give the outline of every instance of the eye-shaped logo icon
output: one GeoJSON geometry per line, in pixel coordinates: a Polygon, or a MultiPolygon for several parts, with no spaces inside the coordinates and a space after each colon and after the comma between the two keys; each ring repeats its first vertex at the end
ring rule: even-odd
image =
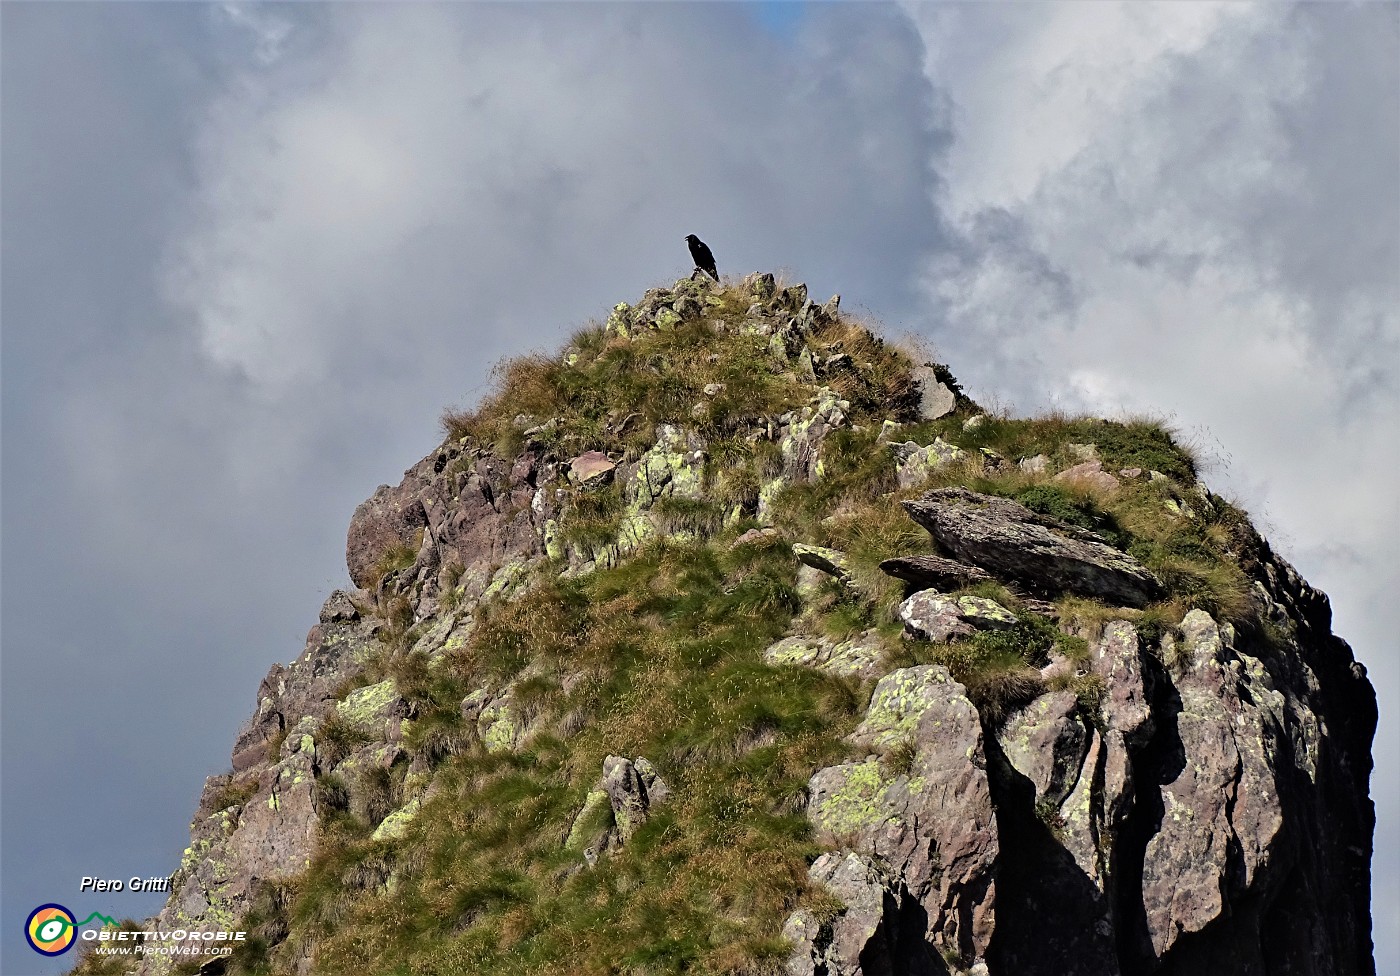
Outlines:
{"type": "Polygon", "coordinates": [[[74,916],[66,907],[53,903],[40,906],[31,912],[26,922],[25,931],[27,941],[34,950],[46,956],[58,956],[72,948],[77,933],[74,916]]]}

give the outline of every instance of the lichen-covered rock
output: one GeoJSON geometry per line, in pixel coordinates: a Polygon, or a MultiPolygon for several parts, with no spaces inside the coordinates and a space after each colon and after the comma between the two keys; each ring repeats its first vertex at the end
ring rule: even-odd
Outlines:
{"type": "Polygon", "coordinates": [[[1007,759],[1015,769],[1029,780],[1034,788],[1036,805],[1048,805],[1058,810],[1080,779],[1093,731],[1092,726],[1080,713],[1077,697],[1072,691],[1060,691],[1042,696],[1010,718],[999,731],[997,738],[1007,759]]]}
{"type": "Polygon", "coordinates": [[[845,554],[830,548],[802,543],[795,543],[791,546],[793,553],[802,564],[813,568],[834,578],[846,586],[853,585],[853,579],[851,565],[845,554]]]}
{"type": "Polygon", "coordinates": [[[846,424],[846,413],[851,405],[828,387],[822,387],[810,403],[784,424],[780,432],[780,444],[784,466],[783,478],[787,483],[808,482],[818,479],[822,474],[821,448],[828,434],[846,424]]]}
{"type": "Polygon", "coordinates": [[[923,590],[912,595],[901,603],[898,610],[899,617],[904,622],[906,636],[936,642],[948,641],[953,638],[970,636],[980,630],[1005,629],[1016,625],[1018,619],[1009,610],[990,599],[968,595],[951,596],[942,594],[934,590],[923,590]]]}
{"type": "Polygon", "coordinates": [[[583,856],[590,867],[595,865],[599,857],[623,846],[647,820],[654,808],[667,802],[671,795],[670,789],[649,761],[640,757],[634,761],[611,755],[604,759],[602,776],[597,787],[589,792],[582,808],[571,825],[565,848],[583,856]]]}
{"type": "Polygon", "coordinates": [[[847,640],[835,641],[821,636],[799,635],[785,638],[768,647],[764,653],[764,662],[777,666],[804,666],[826,671],[844,677],[867,679],[879,676],[884,647],[876,631],[870,630],[847,640]]]}
{"type": "Polygon", "coordinates": [[[1135,559],[1115,549],[1090,532],[1040,516],[1014,501],[956,487],[931,491],[917,500],[903,502],[913,519],[928,530],[938,544],[962,561],[973,563],[998,576],[1015,580],[1036,591],[1053,594],[1068,592],[1105,599],[1125,606],[1142,606],[1164,593],[1161,583],[1135,559]]]}
{"type": "Polygon", "coordinates": [[[323,716],[335,705],[337,692],[342,685],[359,674],[372,653],[374,623],[358,619],[320,623],[310,630],[303,653],[289,665],[275,664],[259,686],[256,710],[239,732],[233,748],[232,763],[236,772],[249,769],[269,761],[268,748],[304,716],[323,716]]]}
{"type": "Polygon", "coordinates": [[[907,771],[896,772],[876,758],[820,770],[809,783],[808,815],[821,837],[842,839],[857,852],[878,857],[903,884],[926,916],[925,939],[938,952],[972,961],[983,957],[992,934],[995,869],[998,847],[979,716],[960,685],[940,666],[920,666],[891,673],[878,684],[869,711],[853,738],[882,748],[906,743],[913,748],[907,771]]]}
{"type": "Polygon", "coordinates": [[[383,739],[389,734],[386,730],[387,722],[397,723],[408,717],[409,712],[406,701],[400,696],[392,679],[381,682],[352,691],[337,706],[337,715],[346,726],[368,739],[383,739]]]}
{"type": "Polygon", "coordinates": [[[566,849],[582,856],[590,867],[596,865],[599,857],[620,846],[619,839],[610,798],[606,790],[599,788],[590,791],[587,795],[583,806],[571,825],[569,834],[565,842],[566,849]]]}
{"type": "Polygon", "coordinates": [[[936,437],[932,443],[922,447],[912,441],[889,446],[896,456],[896,476],[899,489],[910,488],[924,483],[936,469],[944,465],[962,460],[967,455],[963,449],[943,441],[941,437],[936,437]]]}
{"type": "Polygon", "coordinates": [[[515,706],[514,695],[514,682],[497,691],[485,688],[475,690],[462,701],[460,708],[462,716],[476,728],[479,740],[488,752],[494,753],[511,751],[521,744],[530,730],[519,711],[515,706]]]}
{"type": "Polygon", "coordinates": [[[1161,828],[1147,844],[1143,866],[1143,902],[1154,951],[1162,955],[1184,936],[1198,932],[1220,916],[1235,897],[1264,882],[1258,876],[1273,869],[1284,820],[1277,799],[1281,783],[1270,759],[1280,751],[1278,721],[1284,704],[1263,673],[1245,666],[1234,650],[1233,628],[1221,627],[1203,611],[1193,609],[1183,621],[1185,674],[1174,683],[1181,702],[1174,724],[1184,760],[1177,775],[1160,787],[1164,808],[1161,828]]]}
{"type": "Polygon", "coordinates": [[[1104,720],[1109,728],[1120,731],[1127,742],[1135,746],[1143,744],[1155,729],[1145,680],[1141,644],[1136,628],[1128,621],[1114,620],[1105,625],[1103,635],[1093,649],[1093,667],[1103,681],[1106,693],[1103,705],[1104,720]]]}

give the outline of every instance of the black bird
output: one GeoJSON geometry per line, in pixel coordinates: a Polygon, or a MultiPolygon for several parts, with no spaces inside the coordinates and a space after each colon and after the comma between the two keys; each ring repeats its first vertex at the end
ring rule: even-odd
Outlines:
{"type": "Polygon", "coordinates": [[[692,233],[686,237],[690,253],[697,268],[704,271],[718,282],[719,280],[715,260],[708,246],[692,233]]]}

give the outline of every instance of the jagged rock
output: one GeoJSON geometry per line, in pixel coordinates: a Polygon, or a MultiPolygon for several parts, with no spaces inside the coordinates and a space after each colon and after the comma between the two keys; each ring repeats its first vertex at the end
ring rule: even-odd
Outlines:
{"type": "Polygon", "coordinates": [[[845,425],[850,403],[827,387],[822,387],[809,405],[787,421],[782,428],[780,445],[784,464],[783,479],[787,482],[808,482],[818,479],[822,472],[820,453],[823,442],[830,432],[845,425]]]}
{"type": "Polygon", "coordinates": [[[897,455],[896,470],[897,483],[901,489],[913,487],[922,483],[940,466],[960,460],[965,456],[965,451],[936,437],[932,444],[922,447],[911,441],[891,446],[897,455]]]}
{"type": "Polygon", "coordinates": [[[415,545],[428,520],[422,501],[412,489],[402,485],[396,488],[381,484],[371,497],[355,509],[347,537],[346,559],[352,581],[359,587],[372,589],[379,583],[375,571],[385,551],[394,545],[415,545]]]}
{"type": "Polygon", "coordinates": [[[990,575],[980,568],[935,556],[909,556],[886,559],[879,564],[880,570],[891,576],[904,581],[920,589],[954,590],[992,580],[990,575]]]}
{"type": "Polygon", "coordinates": [[[909,912],[911,899],[898,880],[875,859],[867,855],[841,851],[824,853],[809,869],[809,880],[828,889],[845,907],[825,926],[804,909],[793,913],[784,925],[783,936],[795,945],[786,967],[789,976],[893,976],[898,973],[933,973],[931,953],[923,938],[922,926],[913,925],[918,914],[909,912]]]}
{"type": "Polygon", "coordinates": [[[855,736],[857,741],[888,744],[909,743],[915,748],[907,772],[895,773],[874,759],[822,769],[810,780],[808,814],[820,837],[847,839],[857,852],[878,856],[902,882],[926,915],[925,937],[935,950],[974,960],[983,958],[994,927],[995,865],[999,850],[977,711],[944,667],[921,666],[892,672],[880,681],[866,716],[855,736]]]}
{"type": "Polygon", "coordinates": [[[956,409],[957,399],[955,393],[939,380],[937,371],[929,366],[920,366],[913,369],[913,378],[920,386],[922,392],[918,408],[918,414],[921,420],[933,420],[944,416],[956,409]]]}
{"type": "MultiPolygon", "coordinates": [[[[1126,620],[1111,620],[1100,633],[1062,622],[1088,643],[1088,661],[1066,646],[1040,674],[1049,691],[1008,714],[978,710],[945,669],[924,665],[881,676],[885,638],[873,630],[843,642],[797,635],[768,646],[763,661],[875,682],[870,704],[845,746],[856,759],[811,773],[805,813],[823,853],[809,875],[845,905],[833,914],[796,910],[782,931],[795,945],[789,972],[808,974],[1087,976],[1221,974],[1316,976],[1372,972],[1369,931],[1372,806],[1367,790],[1377,706],[1364,669],[1332,631],[1329,603],[1245,527],[1230,542],[1251,587],[1238,630],[1197,610],[1150,641],[1126,620]]],[[[640,456],[630,450],[611,472],[624,506],[617,538],[587,555],[568,549],[561,526],[580,490],[574,463],[548,453],[577,418],[517,414],[514,430],[529,447],[510,459],[469,438],[443,444],[358,509],[347,539],[347,564],[362,591],[332,593],[296,662],[270,670],[234,750],[234,772],[208,779],[169,902],[148,928],[240,928],[260,884],[295,882],[324,848],[320,817],[345,815],[361,821],[363,898],[370,912],[383,893],[417,880],[386,865],[422,863],[416,818],[465,813],[441,805],[471,777],[438,772],[476,737],[494,754],[520,748],[538,720],[567,744],[590,717],[570,690],[591,691],[594,673],[558,674],[564,654],[481,688],[463,702],[464,729],[443,720],[444,752],[435,759],[414,727],[422,699],[386,679],[382,666],[425,660],[431,676],[481,659],[470,646],[482,602],[514,597],[546,553],[577,571],[613,563],[666,527],[651,509],[662,498],[705,499],[708,443],[682,420],[685,407],[640,456]],[[554,713],[556,682],[570,712],[554,713]],[[333,711],[350,735],[330,734],[333,711]]],[[[994,574],[1042,598],[1073,591],[1132,606],[1157,595],[1156,581],[1091,533],[1035,515],[1007,500],[945,489],[914,505],[945,555],[888,559],[884,570],[923,589],[954,590],[994,574]]],[[[744,318],[732,320],[733,291],[686,280],[614,309],[606,328],[613,347],[647,329],[670,328],[724,304],[715,332],[767,347],[801,403],[796,373],[841,371],[834,381],[868,380],[864,351],[816,329],[838,313],[797,287],[778,293],[771,276],[749,277],[744,318]]],[[[918,394],[888,400],[888,420],[826,388],[783,417],[747,417],[721,437],[779,445],[782,473],[735,509],[773,522],[772,500],[788,483],[821,479],[828,434],[853,420],[888,444],[916,413],[918,394]]],[[[559,858],[568,874],[631,841],[670,792],[645,759],[610,756],[573,822],[544,813],[518,825],[578,854],[559,858]]],[[[318,952],[310,926],[271,936],[270,970],[309,976],[318,952]]],[[[1171,504],[1163,519],[1224,510],[1206,488],[1124,468],[1121,478],[1152,478],[1171,504]]],[[[795,744],[761,717],[733,741],[741,764],[795,744]]],[[[860,685],[752,667],[749,679],[847,695],[860,685]]],[[[1007,625],[1004,608],[963,605],[943,599],[948,635],[975,622],[1007,625]]],[[[1053,451],[1078,460],[1059,480],[1108,475],[1090,444],[1053,451]]],[[[606,413],[608,434],[635,439],[643,414],[628,403],[606,413]]],[[[827,573],[802,564],[799,591],[830,590],[827,573]]],[[[894,449],[926,466],[950,459],[911,442],[894,449]]],[[[793,795],[762,797],[755,779],[755,809],[791,810],[793,795]]],[[[942,368],[928,367],[960,409],[972,409],[942,368]]],[[[747,532],[735,546],[776,544],[778,531],[747,532]]],[[[705,392],[703,403],[735,400],[737,383],[705,392]]],[[[139,976],[167,976],[172,962],[145,959],[139,976]]],[[[988,478],[1010,466],[979,447],[988,478]]],[[[846,572],[832,556],[812,549],[807,562],[846,572]]],[[[624,870],[595,892],[620,891],[634,879],[624,870]]],[[[530,757],[502,755],[485,763],[522,768],[530,757]]],[[[1020,464],[1048,477],[1050,460],[1043,455],[1020,464]]],[[[1024,598],[1025,609],[1054,616],[1053,605],[1024,598]]],[[[804,538],[804,529],[784,520],[781,539],[804,538]]],[[[851,528],[839,515],[810,532],[851,528]]],[[[734,904],[720,926],[749,920],[734,904]]],[[[445,919],[454,940],[467,918],[445,919]]],[[[757,562],[741,551],[719,564],[757,562]]]]}
{"type": "Polygon", "coordinates": [[[604,326],[606,333],[626,337],[631,333],[633,309],[628,303],[623,302],[615,305],[604,326]]]}
{"type": "Polygon", "coordinates": [[[430,570],[421,558],[412,577],[424,587],[423,595],[432,596],[439,590],[443,573],[453,572],[463,601],[480,599],[503,566],[520,565],[544,552],[544,527],[558,514],[557,502],[545,491],[535,490],[546,470],[540,455],[528,450],[509,462],[489,454],[463,459],[463,469],[448,477],[452,465],[440,476],[432,476],[421,464],[410,471],[400,489],[416,492],[427,514],[429,539],[436,557],[430,570]]]}
{"type": "Polygon", "coordinates": [[[609,756],[604,760],[602,786],[608,795],[621,838],[624,844],[645,821],[649,804],[647,792],[633,763],[623,757],[609,756]]]}
{"type": "Polygon", "coordinates": [[[336,694],[340,686],[358,674],[371,654],[373,623],[364,619],[317,624],[308,634],[305,649],[291,665],[274,664],[259,686],[256,711],[238,732],[232,752],[232,764],[235,772],[249,769],[269,761],[268,746],[305,716],[323,716],[336,704],[336,694]]]}
{"type": "Polygon", "coordinates": [[[1077,696],[1068,690],[1043,695],[1007,720],[996,736],[1007,759],[1016,770],[1030,780],[1035,790],[1036,804],[1048,803],[1058,809],[1079,781],[1092,736],[1092,728],[1080,713],[1077,696]]]}
{"type": "Polygon", "coordinates": [[[931,589],[917,592],[901,603],[898,612],[907,636],[934,642],[943,642],[955,637],[970,636],[979,630],[1009,628],[1017,623],[1015,615],[993,600],[969,595],[948,596],[931,589]]]}
{"type": "Polygon", "coordinates": [[[1140,641],[1136,628],[1128,621],[1114,620],[1105,625],[1103,636],[1093,650],[1093,667],[1105,683],[1106,693],[1103,709],[1106,725],[1121,732],[1127,742],[1134,746],[1144,744],[1154,730],[1153,719],[1145,683],[1140,641]]]}
{"type": "Polygon", "coordinates": [[[928,492],[922,498],[902,503],[913,519],[929,531],[939,545],[961,560],[978,565],[995,575],[1013,579],[1032,589],[1051,594],[1067,591],[1139,607],[1164,594],[1160,582],[1135,559],[1109,546],[1092,533],[1040,516],[1012,500],[953,487],[928,492]]]}
{"type": "Polygon", "coordinates": [[[774,274],[756,272],[745,277],[742,281],[741,286],[761,301],[765,301],[773,297],[776,289],[774,274]]]}
{"type": "Polygon", "coordinates": [[[634,761],[611,755],[604,760],[602,777],[597,788],[590,791],[580,812],[575,818],[565,843],[566,849],[582,854],[589,865],[594,866],[600,856],[622,847],[647,820],[653,808],[668,801],[671,794],[669,788],[648,760],[641,758],[634,761]]]}
{"type": "Polygon", "coordinates": [[[865,679],[877,677],[880,672],[880,663],[883,656],[883,647],[877,631],[869,630],[853,638],[839,642],[819,636],[801,635],[784,638],[764,650],[764,661],[775,666],[799,666],[812,667],[845,677],[865,679]]]}
{"type": "Polygon", "coordinates": [[[1174,724],[1184,760],[1177,775],[1161,786],[1164,813],[1160,829],[1148,842],[1143,861],[1143,903],[1153,949],[1160,956],[1186,935],[1199,932],[1223,915],[1247,890],[1265,887],[1275,862],[1284,822],[1277,798],[1282,785],[1270,759],[1279,753],[1283,697],[1271,687],[1263,668],[1235,653],[1233,628],[1220,626],[1204,611],[1192,610],[1182,622],[1184,674],[1174,683],[1181,702],[1174,724]]]}
{"type": "Polygon", "coordinates": [[[361,615],[359,609],[349,594],[342,590],[338,589],[332,592],[323,605],[319,615],[320,622],[324,624],[345,623],[353,622],[359,619],[361,615]]]}

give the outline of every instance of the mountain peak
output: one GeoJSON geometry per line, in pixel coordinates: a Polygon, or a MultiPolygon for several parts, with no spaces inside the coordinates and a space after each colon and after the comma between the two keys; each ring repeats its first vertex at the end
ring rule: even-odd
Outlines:
{"type": "MultiPolygon", "coordinates": [[[[1271,550],[1240,510],[1202,484],[1192,455],[1158,422],[1058,416],[1019,419],[981,410],[945,367],[889,343],[843,311],[765,273],[719,283],[697,272],[577,332],[558,355],[530,354],[499,367],[492,392],[471,411],[444,414],[444,442],[355,509],[346,542],[351,588],[331,595],[296,662],[273,666],[234,745],[232,770],[208,779],[160,929],[246,929],[228,972],[786,972],[792,974],[1234,972],[1318,974],[1369,971],[1370,752],[1377,707],[1363,668],[1331,630],[1327,601],[1271,550]]],[[[171,956],[149,955],[140,973],[172,972],[171,956]]],[[[103,957],[88,955],[77,971],[102,972],[103,957]]]]}

